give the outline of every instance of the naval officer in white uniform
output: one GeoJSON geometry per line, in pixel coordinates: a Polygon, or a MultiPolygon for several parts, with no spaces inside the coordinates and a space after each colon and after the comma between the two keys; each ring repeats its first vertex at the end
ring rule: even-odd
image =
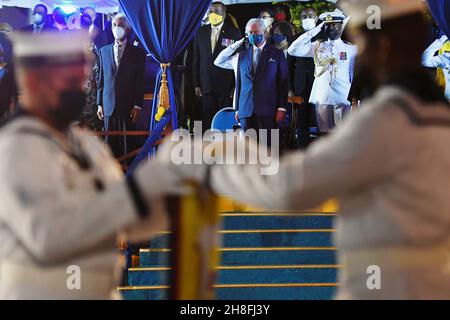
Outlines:
{"type": "MultiPolygon", "coordinates": [[[[450,299],[450,149],[447,144],[450,139],[450,106],[440,89],[421,65],[421,56],[427,40],[427,24],[421,13],[423,2],[419,0],[381,0],[376,2],[381,8],[381,29],[372,30],[367,28],[368,8],[374,0],[340,1],[352,15],[352,33],[360,49],[361,66],[375,85],[376,93],[364,102],[366,107],[356,112],[330,135],[315,144],[305,152],[294,153],[281,159],[278,174],[262,176],[265,160],[259,165],[174,166],[174,170],[191,178],[194,172],[198,181],[206,181],[217,193],[231,196],[239,201],[270,209],[290,209],[296,212],[316,207],[329,198],[339,198],[341,210],[336,223],[336,243],[339,261],[342,266],[339,276],[339,292],[338,299],[450,299]],[[414,39],[404,42],[405,31],[415,35],[414,39]],[[408,56],[404,55],[406,45],[408,56]]],[[[169,160],[172,149],[170,145],[159,153],[160,161],[169,160]]],[[[214,150],[219,153],[227,151],[220,145],[214,150]]],[[[246,143],[239,139],[238,144],[246,143]]]]}
{"type": "Polygon", "coordinates": [[[130,234],[139,227],[143,240],[152,233],[165,227],[167,223],[162,198],[165,193],[171,190],[177,192],[179,181],[171,180],[164,167],[154,163],[144,166],[132,177],[125,179],[119,166],[105,146],[89,132],[71,126],[71,122],[82,113],[86,99],[83,88],[88,69],[89,60],[85,50],[89,48],[88,35],[72,33],[61,35],[48,33],[40,35],[17,34],[13,36],[18,83],[20,88],[22,104],[21,111],[0,127],[0,273],[0,299],[107,299],[117,284],[115,274],[118,260],[117,235],[122,232],[130,234]]]}
{"type": "Polygon", "coordinates": [[[320,133],[328,133],[337,125],[341,123],[344,116],[350,109],[350,103],[347,99],[350,91],[351,85],[353,79],[355,58],[357,54],[357,47],[342,40],[341,35],[348,20],[341,11],[337,9],[336,11],[324,13],[318,18],[323,22],[319,25],[311,30],[306,32],[291,44],[288,50],[289,55],[297,57],[307,57],[314,58],[315,66],[315,78],[309,102],[316,106],[317,120],[320,133]],[[320,39],[313,41],[315,37],[319,35],[323,30],[327,39],[320,39]]]}

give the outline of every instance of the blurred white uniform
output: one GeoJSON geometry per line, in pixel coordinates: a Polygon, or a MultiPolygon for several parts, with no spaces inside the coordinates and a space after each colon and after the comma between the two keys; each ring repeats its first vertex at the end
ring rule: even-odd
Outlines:
{"type": "Polygon", "coordinates": [[[435,56],[435,53],[441,49],[442,47],[448,40],[447,36],[443,35],[440,39],[435,40],[425,51],[422,58],[422,62],[425,67],[436,68],[441,68],[443,72],[445,79],[446,85],[445,89],[445,93],[446,97],[450,100],[450,53],[447,52],[440,55],[435,56]]]}
{"type": "Polygon", "coordinates": [[[288,50],[289,55],[297,57],[305,57],[314,58],[315,66],[315,77],[309,103],[316,105],[318,116],[318,124],[321,132],[327,132],[331,130],[335,124],[340,124],[344,115],[350,108],[350,102],[347,100],[353,79],[355,58],[357,54],[357,46],[345,42],[341,39],[333,40],[318,40],[313,42],[312,39],[321,32],[322,24],[315,28],[302,34],[299,38],[292,43],[288,50]],[[334,113],[329,114],[326,110],[320,109],[330,109],[330,107],[334,109],[334,113]]]}
{"type": "Polygon", "coordinates": [[[79,144],[79,148],[88,158],[91,168],[86,170],[81,169],[69,152],[76,150],[76,143],[69,147],[59,139],[57,134],[42,122],[29,116],[22,116],[0,129],[0,198],[0,299],[107,299],[115,286],[114,275],[118,260],[118,254],[116,238],[118,232],[139,221],[133,201],[120,168],[102,143],[80,129],[71,128],[69,136],[79,144]],[[65,272],[70,265],[81,267],[81,290],[68,290],[66,282],[70,275],[65,272]],[[100,190],[102,183],[105,191],[100,190]]]}
{"type": "Polygon", "coordinates": [[[367,299],[450,299],[450,179],[448,174],[450,166],[450,109],[448,105],[436,103],[425,105],[403,90],[396,87],[385,87],[372,99],[366,101],[367,107],[357,112],[330,136],[319,141],[305,152],[297,152],[282,159],[278,174],[271,176],[262,176],[257,165],[213,166],[210,173],[212,187],[217,193],[231,196],[239,201],[270,209],[306,210],[317,206],[327,199],[338,198],[341,205],[341,213],[336,224],[339,260],[343,265],[339,278],[340,288],[338,298],[367,299]],[[379,266],[381,270],[381,290],[368,290],[368,266],[379,266]]]}
{"type": "MultiPolygon", "coordinates": [[[[16,116],[0,126],[0,262],[0,299],[107,299],[117,284],[114,271],[119,271],[117,243],[118,234],[124,234],[131,243],[150,239],[153,233],[166,227],[167,222],[165,202],[160,200],[166,193],[177,192],[181,183],[164,165],[149,163],[138,169],[135,175],[125,178],[120,167],[102,142],[93,137],[92,133],[70,126],[70,120],[75,120],[75,113],[65,120],[64,133],[51,128],[58,127],[52,120],[48,125],[39,117],[40,112],[70,112],[75,110],[52,111],[47,105],[37,106],[27,105],[16,116]]],[[[68,34],[44,33],[39,36],[19,33],[14,36],[15,59],[25,79],[31,68],[44,66],[55,68],[77,66],[74,72],[80,71],[87,66],[86,50],[90,43],[87,33],[73,33],[68,34]]],[[[32,104],[35,98],[25,84],[24,101],[32,104]]],[[[60,98],[60,103],[74,109],[83,107],[83,100],[77,105],[60,98]]],[[[75,84],[83,79],[80,75],[72,80],[75,84]]],[[[48,68],[48,77],[57,76],[48,68]]],[[[75,90],[75,96],[85,94],[75,90]]]]}

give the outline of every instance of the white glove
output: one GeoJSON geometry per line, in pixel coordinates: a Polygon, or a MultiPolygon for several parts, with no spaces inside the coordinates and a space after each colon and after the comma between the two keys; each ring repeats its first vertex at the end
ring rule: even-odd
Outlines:
{"type": "Polygon", "coordinates": [[[313,37],[319,34],[322,30],[322,28],[325,24],[325,22],[323,22],[311,30],[307,32],[309,33],[308,34],[312,37],[313,37]]]}
{"type": "Polygon", "coordinates": [[[167,166],[171,172],[171,174],[182,182],[192,182],[202,184],[205,180],[208,169],[208,165],[203,162],[203,152],[206,142],[193,140],[189,137],[184,137],[182,141],[168,136],[158,150],[156,158],[154,162],[163,167],[167,166]]]}
{"type": "Polygon", "coordinates": [[[234,49],[232,50],[237,50],[244,42],[246,38],[245,36],[244,38],[243,38],[240,40],[231,45],[230,48],[234,49]]]}
{"type": "Polygon", "coordinates": [[[448,39],[447,35],[444,34],[439,40],[441,43],[445,43],[448,39]]]}
{"type": "Polygon", "coordinates": [[[146,200],[148,200],[153,197],[164,196],[169,194],[174,195],[183,195],[188,194],[191,192],[188,187],[184,185],[182,177],[174,171],[174,165],[169,162],[158,161],[157,159],[153,159],[143,165],[137,169],[134,175],[140,189],[146,200]]]}

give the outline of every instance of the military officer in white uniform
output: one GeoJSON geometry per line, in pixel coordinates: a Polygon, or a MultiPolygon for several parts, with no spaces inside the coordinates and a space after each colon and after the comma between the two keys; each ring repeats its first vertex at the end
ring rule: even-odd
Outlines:
{"type": "Polygon", "coordinates": [[[319,17],[322,23],[311,30],[306,32],[291,44],[288,50],[289,55],[297,57],[310,57],[314,58],[315,66],[315,78],[309,102],[316,106],[317,120],[320,133],[328,133],[337,125],[341,123],[344,116],[350,109],[350,103],[347,99],[350,91],[351,85],[353,79],[355,58],[357,54],[357,47],[342,40],[341,35],[348,20],[341,11],[337,9],[336,11],[324,13],[319,17]],[[326,39],[312,40],[324,30],[326,39]]]}
{"type": "Polygon", "coordinates": [[[448,40],[447,36],[444,35],[440,38],[435,40],[425,51],[423,55],[423,66],[431,68],[441,68],[444,74],[445,80],[445,94],[448,100],[450,100],[450,52],[446,52],[442,54],[435,56],[435,53],[441,49],[442,47],[448,40]]]}
{"type": "Polygon", "coordinates": [[[0,284],[0,299],[107,299],[117,284],[115,274],[118,260],[117,237],[119,233],[142,232],[143,240],[152,233],[165,227],[167,223],[162,198],[165,192],[178,189],[179,181],[171,181],[164,168],[155,162],[140,169],[135,176],[125,179],[120,168],[104,145],[89,132],[70,126],[83,110],[85,99],[83,88],[89,61],[84,49],[89,47],[88,35],[72,33],[61,35],[48,33],[40,35],[15,34],[14,39],[17,78],[21,93],[22,106],[19,113],[0,127],[0,284]]]}
{"type": "MultiPolygon", "coordinates": [[[[421,54],[427,38],[427,24],[421,12],[423,3],[419,0],[381,0],[376,2],[381,8],[382,29],[372,30],[367,28],[368,9],[373,0],[340,1],[345,9],[352,13],[352,33],[360,50],[361,67],[375,84],[376,93],[364,102],[366,107],[356,112],[330,135],[319,141],[305,152],[294,153],[281,159],[278,173],[271,176],[261,175],[263,165],[252,165],[174,166],[180,175],[190,175],[195,171],[199,181],[206,180],[217,193],[231,196],[241,202],[272,209],[306,210],[317,206],[327,199],[338,198],[342,207],[335,226],[339,263],[343,265],[339,275],[339,292],[338,299],[450,299],[450,149],[447,144],[450,139],[450,105],[441,91],[427,72],[421,67],[421,54]],[[414,39],[409,39],[405,45],[405,32],[414,33],[414,39]],[[406,44],[408,55],[404,55],[406,44]]],[[[171,150],[170,145],[160,153],[161,160],[168,159],[171,150]]],[[[216,151],[224,151],[220,146],[216,151]]]]}

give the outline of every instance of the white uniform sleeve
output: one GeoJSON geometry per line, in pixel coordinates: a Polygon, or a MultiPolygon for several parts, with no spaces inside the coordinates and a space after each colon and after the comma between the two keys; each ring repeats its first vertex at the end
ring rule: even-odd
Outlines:
{"type": "Polygon", "coordinates": [[[283,158],[279,165],[278,173],[270,176],[261,176],[261,165],[216,165],[211,170],[211,186],[219,194],[227,195],[245,203],[269,209],[281,209],[304,210],[310,209],[319,205],[330,198],[348,196],[359,189],[391,176],[403,163],[402,152],[398,147],[396,134],[395,125],[390,119],[395,118],[396,109],[387,114],[377,115],[366,109],[361,111],[351,121],[347,121],[330,136],[316,143],[307,152],[298,152],[283,158]]]}
{"type": "Polygon", "coordinates": [[[226,48],[219,54],[214,62],[214,64],[218,67],[225,69],[233,70],[237,70],[239,55],[235,53],[238,48],[242,45],[245,39],[243,39],[226,48]]]}
{"type": "Polygon", "coordinates": [[[312,42],[312,38],[319,34],[322,28],[322,24],[303,34],[292,43],[288,49],[288,54],[292,56],[299,57],[314,57],[314,52],[315,42],[312,42]]]}
{"type": "MultiPolygon", "coordinates": [[[[125,228],[134,226],[140,220],[129,187],[125,180],[102,192],[84,192],[82,197],[77,194],[76,188],[71,191],[67,184],[64,168],[60,168],[60,159],[50,156],[54,150],[47,144],[43,143],[40,138],[31,136],[24,138],[15,138],[3,139],[0,148],[2,155],[0,162],[0,178],[2,182],[0,186],[0,221],[7,226],[32,257],[41,263],[46,264],[57,263],[82,251],[93,247],[107,240],[114,244],[117,233],[125,228]],[[55,166],[52,161],[59,162],[55,166]]],[[[90,174],[81,171],[79,175],[90,174]]]]}
{"type": "Polygon", "coordinates": [[[434,56],[437,51],[444,45],[447,40],[446,36],[441,38],[434,41],[424,52],[422,58],[422,63],[425,67],[436,68],[445,68],[450,66],[450,62],[447,58],[442,55],[434,56]]]}

